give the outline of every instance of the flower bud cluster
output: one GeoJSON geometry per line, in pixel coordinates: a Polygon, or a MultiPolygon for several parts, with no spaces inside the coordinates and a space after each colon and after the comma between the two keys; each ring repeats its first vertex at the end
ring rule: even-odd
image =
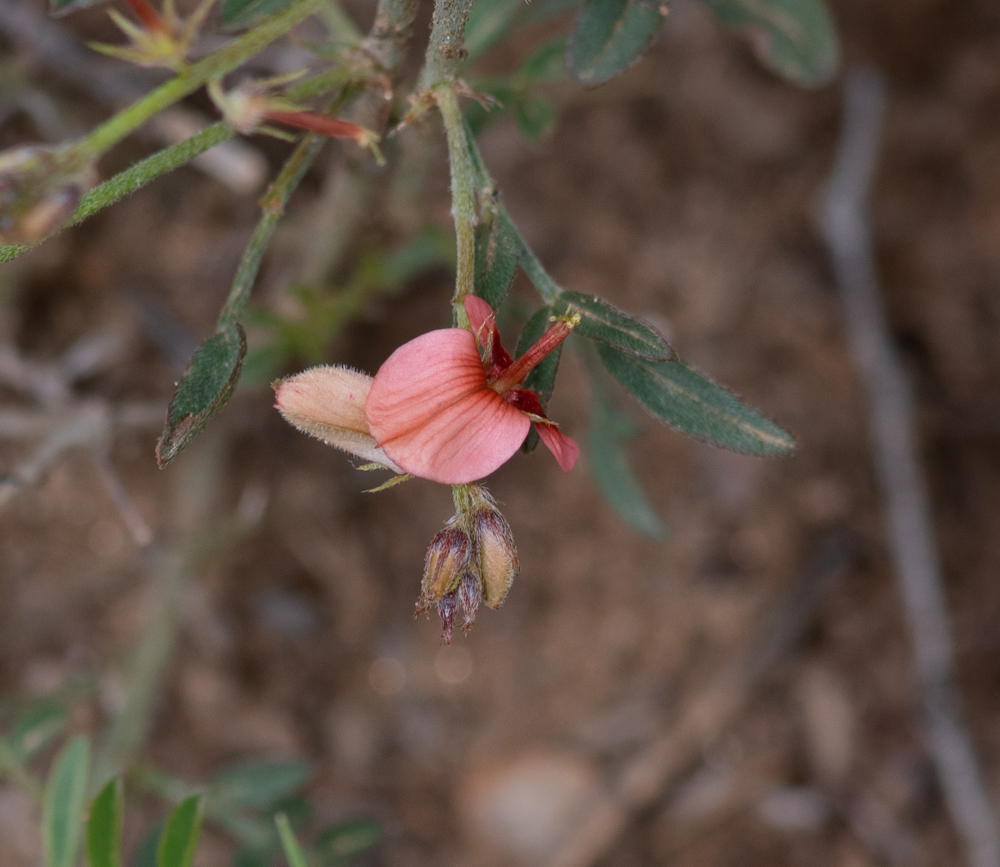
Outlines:
{"type": "Polygon", "coordinates": [[[456,513],[433,539],[427,552],[420,594],[416,608],[417,615],[436,606],[441,622],[444,641],[450,644],[457,614],[460,608],[464,617],[461,627],[464,631],[471,628],[481,601],[494,610],[501,605],[519,570],[519,564],[511,529],[490,494],[480,485],[455,485],[456,513]]]}
{"type": "Polygon", "coordinates": [[[40,147],[22,147],[0,153],[0,243],[36,243],[66,225],[84,195],[95,183],[95,171],[92,163],[71,150],[40,147]]]}

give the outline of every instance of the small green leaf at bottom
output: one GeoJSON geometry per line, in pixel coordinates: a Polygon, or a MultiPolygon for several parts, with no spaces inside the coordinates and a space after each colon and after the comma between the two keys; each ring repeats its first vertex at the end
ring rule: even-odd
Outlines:
{"type": "Polygon", "coordinates": [[[639,533],[654,539],[660,540],[666,537],[666,527],[649,502],[631,467],[623,445],[637,432],[637,428],[628,417],[615,409],[602,395],[595,393],[592,408],[592,418],[588,438],[588,457],[592,474],[606,500],[616,514],[639,533]]]}
{"type": "Polygon", "coordinates": [[[246,336],[241,324],[233,323],[206,340],[195,353],[176,389],[168,411],[166,425],[157,444],[156,457],[161,469],[174,460],[177,456],[219,411],[230,398],[236,387],[246,356],[246,336]]]}
{"type": "Polygon", "coordinates": [[[46,867],[71,867],[75,864],[83,823],[89,763],[90,745],[86,736],[78,735],[69,741],[62,749],[56,758],[45,789],[43,803],[43,845],[46,867]]]}
{"type": "Polygon", "coordinates": [[[773,423],[744,404],[732,394],[682,362],[655,362],[620,352],[599,342],[597,348],[605,368],[657,419],[684,433],[734,451],[759,456],[773,456],[788,453],[795,448],[795,439],[773,423]]]}
{"type": "Polygon", "coordinates": [[[295,835],[287,816],[283,813],[277,815],[275,819],[284,853],[290,867],[308,867],[308,862],[305,854],[295,835]]]}
{"type": "Polygon", "coordinates": [[[124,803],[123,788],[120,778],[113,778],[102,789],[93,801],[87,825],[87,843],[88,867],[120,867],[124,803]]]}
{"type": "Polygon", "coordinates": [[[164,827],[157,851],[157,867],[191,867],[200,833],[203,815],[202,811],[204,796],[200,794],[185,798],[171,813],[164,827]]]}

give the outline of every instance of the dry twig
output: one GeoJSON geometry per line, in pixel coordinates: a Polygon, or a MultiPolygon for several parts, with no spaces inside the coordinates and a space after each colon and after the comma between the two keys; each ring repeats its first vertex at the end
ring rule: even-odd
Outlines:
{"type": "Polygon", "coordinates": [[[982,781],[971,738],[964,723],[961,698],[954,682],[954,647],[948,621],[926,482],[921,470],[914,423],[913,401],[905,372],[891,340],[876,273],[872,234],[866,208],[879,147],[885,98],[884,80],[874,71],[855,71],[845,79],[843,128],[837,156],[822,205],[820,218],[823,233],[830,250],[845,312],[846,325],[858,370],[866,386],[873,451],[891,548],[910,631],[926,721],[930,749],[951,816],[963,840],[970,866],[995,867],[1000,864],[1000,836],[995,815],[982,781]]]}

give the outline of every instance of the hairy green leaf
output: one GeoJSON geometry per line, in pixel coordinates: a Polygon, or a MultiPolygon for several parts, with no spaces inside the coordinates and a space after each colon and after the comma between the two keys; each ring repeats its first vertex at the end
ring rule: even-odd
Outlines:
{"type": "Polygon", "coordinates": [[[308,862],[305,854],[295,835],[287,816],[283,814],[278,814],[275,819],[284,853],[290,867],[308,867],[308,862]]]}
{"type": "Polygon", "coordinates": [[[506,296],[513,281],[518,263],[520,247],[517,235],[505,212],[498,210],[492,214],[492,218],[476,227],[474,293],[488,302],[494,309],[498,308],[506,296]]]}
{"type": "Polygon", "coordinates": [[[568,64],[575,77],[585,84],[596,85],[608,80],[621,72],[639,59],[665,20],[666,5],[648,0],[588,0],[577,19],[570,41],[568,64]]]}
{"type": "Polygon", "coordinates": [[[297,761],[263,761],[243,764],[228,768],[216,775],[209,785],[209,797],[213,803],[246,807],[265,807],[293,794],[309,779],[311,772],[308,763],[297,761]]]}
{"type": "Polygon", "coordinates": [[[555,315],[570,316],[579,314],[581,318],[575,329],[577,334],[609,345],[624,352],[656,361],[668,361],[676,359],[676,355],[660,334],[653,328],[601,298],[565,290],[554,305],[555,315]]]}
{"type": "Polygon", "coordinates": [[[766,65],[779,74],[801,85],[813,86],[827,82],[836,71],[839,61],[838,39],[828,10],[823,0],[703,0],[710,10],[728,27],[749,33],[754,51],[766,65]]]}
{"type": "Polygon", "coordinates": [[[120,867],[124,803],[123,787],[120,777],[115,777],[107,783],[93,801],[87,825],[87,845],[88,867],[120,867]]]}
{"type": "Polygon", "coordinates": [[[381,837],[380,825],[370,820],[359,819],[339,823],[324,830],[318,835],[314,849],[323,867],[338,867],[347,860],[365,851],[375,845],[381,837]]]}
{"type": "Polygon", "coordinates": [[[745,405],[733,395],[684,363],[677,361],[660,362],[647,360],[623,353],[605,344],[597,343],[598,352],[605,367],[655,418],[680,431],[734,451],[761,456],[771,456],[787,453],[796,447],[794,439],[773,423],[745,405]]]}
{"type": "Polygon", "coordinates": [[[205,426],[230,398],[237,384],[246,354],[246,336],[241,324],[235,323],[206,340],[195,353],[176,390],[168,411],[166,424],[157,446],[157,463],[162,468],[171,462],[205,426]]]}
{"type": "Polygon", "coordinates": [[[595,388],[592,410],[591,426],[588,435],[588,455],[591,472],[606,501],[620,518],[640,533],[654,539],[664,539],[667,528],[649,502],[632,469],[624,447],[626,442],[636,434],[637,428],[628,417],[615,409],[602,393],[595,388]]]}
{"type": "Polygon", "coordinates": [[[173,810],[168,818],[158,845],[157,854],[157,867],[190,867],[193,861],[202,823],[204,796],[199,794],[186,798],[173,810]]]}
{"type": "Polygon", "coordinates": [[[220,21],[224,27],[234,29],[249,26],[257,22],[264,17],[281,11],[290,4],[293,0],[223,0],[220,12],[220,21]]]}
{"type": "Polygon", "coordinates": [[[67,742],[56,758],[45,789],[43,803],[43,845],[46,867],[74,867],[83,824],[90,751],[90,744],[87,736],[79,735],[67,742]]]}

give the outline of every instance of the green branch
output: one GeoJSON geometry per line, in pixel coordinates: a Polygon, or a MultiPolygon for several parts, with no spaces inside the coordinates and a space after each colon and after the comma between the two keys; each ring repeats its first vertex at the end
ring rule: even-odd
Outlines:
{"type": "Polygon", "coordinates": [[[156,114],[192,93],[208,81],[225,75],[299,24],[304,19],[318,10],[328,0],[297,0],[291,7],[180,72],[177,76],[113,117],[93,131],[73,147],[93,159],[100,156],[156,114]]]}
{"type": "Polygon", "coordinates": [[[473,292],[474,282],[474,260],[476,213],[476,192],[475,173],[466,138],[465,127],[454,86],[449,83],[442,83],[434,88],[435,97],[444,122],[447,138],[451,180],[452,212],[455,224],[457,249],[456,272],[456,284],[453,300],[455,324],[461,327],[470,327],[463,303],[465,296],[473,292]]]}
{"type": "Polygon", "coordinates": [[[431,34],[425,58],[425,62],[420,81],[420,91],[427,90],[443,82],[454,82],[457,77],[458,64],[467,55],[464,46],[464,37],[466,25],[473,0],[436,0],[433,13],[431,34]]]}

